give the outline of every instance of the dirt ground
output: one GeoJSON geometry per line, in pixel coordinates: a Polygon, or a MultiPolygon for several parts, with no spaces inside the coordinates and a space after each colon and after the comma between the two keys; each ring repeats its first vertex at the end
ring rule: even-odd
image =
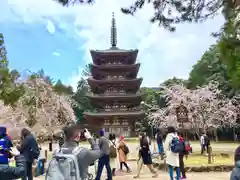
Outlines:
{"type": "MultiPolygon", "coordinates": [[[[187,173],[187,179],[190,180],[229,180],[230,172],[225,172],[222,173],[218,172],[207,172],[205,173],[187,173]]],[[[117,172],[117,176],[112,179],[116,180],[132,180],[134,175],[136,174],[136,170],[137,166],[136,161],[130,161],[129,164],[132,168],[132,172],[129,174],[122,172],[117,172]]],[[[228,152],[234,152],[234,151],[238,145],[239,144],[231,143],[220,143],[214,144],[213,142],[212,147],[214,151],[223,152],[227,151],[228,152]]],[[[131,158],[135,158],[137,153],[136,149],[138,145],[137,143],[133,142],[132,143],[128,143],[130,151],[130,154],[131,158]]],[[[148,180],[153,179],[151,175],[146,167],[144,167],[142,171],[140,179],[148,180]]],[[[159,170],[159,174],[158,178],[154,178],[157,179],[168,180],[169,178],[167,172],[160,172],[159,170]]],[[[196,142],[192,143],[192,145],[195,152],[198,151],[200,152],[200,145],[196,142]]],[[[41,177],[35,178],[33,179],[37,180],[44,180],[44,176],[41,177]]],[[[89,171],[93,173],[94,175],[94,169],[92,166],[89,171]]],[[[103,174],[103,178],[101,179],[105,180],[106,178],[105,172],[103,174]]],[[[43,145],[43,149],[47,149],[48,145],[43,145]]],[[[90,146],[88,144],[84,144],[85,148],[86,147],[90,146]]]]}
{"type": "MultiPolygon", "coordinates": [[[[229,180],[230,173],[221,173],[217,172],[217,173],[210,172],[208,173],[187,173],[187,179],[190,180],[229,180]]],[[[133,180],[133,177],[136,173],[136,169],[137,167],[136,162],[132,161],[133,162],[129,162],[130,167],[131,165],[132,170],[133,171],[129,174],[122,172],[117,171],[117,176],[112,179],[117,180],[133,180]]],[[[152,180],[153,179],[151,174],[147,168],[148,167],[144,167],[142,170],[140,179],[148,180],[152,180]]],[[[167,172],[162,172],[158,171],[159,175],[157,178],[154,179],[168,180],[169,178],[167,172]]],[[[44,176],[41,177],[35,178],[33,179],[35,180],[44,180],[44,176]]],[[[106,174],[104,171],[103,176],[102,180],[103,179],[104,180],[106,179],[106,174]]],[[[94,172],[94,170],[92,167],[89,171],[94,172]]]]}

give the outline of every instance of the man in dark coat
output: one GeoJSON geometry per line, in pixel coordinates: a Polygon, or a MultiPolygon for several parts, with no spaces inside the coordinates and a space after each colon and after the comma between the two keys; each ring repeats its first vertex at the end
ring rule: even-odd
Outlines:
{"type": "Polygon", "coordinates": [[[39,148],[37,142],[35,138],[28,129],[24,128],[23,128],[21,132],[21,144],[16,148],[19,150],[20,154],[24,156],[26,160],[26,176],[21,179],[23,180],[27,180],[25,179],[32,180],[33,180],[32,169],[32,167],[34,159],[37,159],[40,153],[39,148]]]}
{"type": "Polygon", "coordinates": [[[0,179],[3,180],[12,180],[22,178],[25,174],[25,159],[24,157],[20,155],[16,155],[12,153],[11,152],[11,156],[15,156],[16,166],[17,167],[13,167],[6,165],[4,165],[0,164],[0,179]]]}

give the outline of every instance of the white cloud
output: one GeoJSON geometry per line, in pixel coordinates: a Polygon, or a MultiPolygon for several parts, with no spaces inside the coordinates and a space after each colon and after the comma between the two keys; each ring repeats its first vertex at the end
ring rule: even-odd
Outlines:
{"type": "MultiPolygon", "coordinates": [[[[133,49],[138,48],[139,50],[138,60],[141,64],[141,68],[139,74],[144,78],[143,85],[150,86],[158,86],[160,82],[174,76],[186,78],[191,68],[201,56],[208,47],[216,41],[210,36],[211,32],[217,31],[223,22],[223,18],[219,17],[201,24],[183,24],[177,26],[177,32],[171,33],[164,29],[150,23],[149,22],[150,15],[152,14],[152,6],[147,6],[136,14],[136,16],[129,16],[125,15],[120,12],[120,7],[126,7],[132,3],[127,0],[102,0],[91,6],[83,6],[77,5],[73,7],[65,8],[50,0],[35,1],[31,0],[16,0],[14,1],[8,0],[9,5],[11,1],[11,8],[21,17],[23,22],[28,23],[39,21],[50,17],[58,22],[58,27],[63,27],[72,37],[84,39],[85,44],[79,44],[80,48],[84,51],[84,58],[86,63],[91,61],[89,49],[105,49],[110,47],[110,27],[112,11],[115,12],[118,34],[118,44],[119,48],[133,49]],[[70,16],[75,18],[74,29],[70,28],[63,19],[64,16],[70,16]]],[[[70,83],[75,85],[82,72],[73,72],[73,76],[70,83]]],[[[85,65],[79,64],[79,69],[85,65]]]]}
{"type": "Polygon", "coordinates": [[[52,53],[53,56],[61,56],[61,54],[60,53],[55,51],[55,52],[52,53]]]}
{"type": "Polygon", "coordinates": [[[54,34],[55,32],[55,26],[53,22],[49,20],[47,20],[47,24],[46,27],[47,31],[51,34],[54,34]]]}

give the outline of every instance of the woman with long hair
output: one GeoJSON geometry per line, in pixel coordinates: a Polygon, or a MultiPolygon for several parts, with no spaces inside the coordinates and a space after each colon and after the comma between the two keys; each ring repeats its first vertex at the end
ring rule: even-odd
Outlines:
{"type": "Polygon", "coordinates": [[[140,173],[142,166],[142,164],[146,165],[150,171],[153,175],[152,177],[154,178],[158,176],[157,172],[153,167],[152,159],[151,155],[150,144],[147,136],[145,135],[147,134],[142,134],[140,137],[140,147],[139,154],[140,158],[138,159],[142,160],[141,164],[139,166],[138,172],[136,176],[133,178],[138,178],[140,177],[140,173]]]}
{"type": "Polygon", "coordinates": [[[32,167],[34,159],[37,159],[40,153],[40,151],[37,142],[35,138],[28,129],[24,128],[23,128],[21,132],[21,144],[16,148],[19,150],[20,154],[24,156],[26,160],[26,176],[21,179],[24,180],[33,180],[32,169],[32,167]]]}
{"type": "Polygon", "coordinates": [[[131,171],[127,163],[127,155],[129,150],[124,140],[124,137],[122,136],[120,136],[118,148],[117,148],[119,156],[120,167],[120,171],[122,171],[123,167],[123,164],[126,168],[128,173],[131,172],[131,171]]]}
{"type": "Polygon", "coordinates": [[[111,153],[115,154],[111,157],[110,155],[110,166],[112,169],[112,175],[114,176],[116,175],[117,159],[117,152],[116,139],[115,134],[109,134],[110,147],[110,151],[115,151],[111,153]]]}
{"type": "Polygon", "coordinates": [[[176,140],[179,139],[175,128],[171,126],[169,126],[168,129],[168,133],[165,140],[164,146],[164,150],[166,153],[166,163],[168,166],[168,170],[170,178],[170,180],[174,180],[174,168],[176,171],[176,180],[180,180],[181,179],[180,175],[179,160],[179,153],[172,152],[171,147],[176,140]]]}

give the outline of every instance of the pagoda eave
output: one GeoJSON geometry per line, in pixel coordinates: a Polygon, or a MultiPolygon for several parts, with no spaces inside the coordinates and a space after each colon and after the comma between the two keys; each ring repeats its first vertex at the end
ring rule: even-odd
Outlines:
{"type": "Polygon", "coordinates": [[[84,112],[84,115],[87,120],[90,119],[103,119],[107,118],[112,117],[112,118],[117,116],[120,117],[131,118],[129,117],[134,118],[132,117],[136,118],[140,118],[145,116],[145,112],[143,111],[137,111],[133,112],[84,112]]]}
{"type": "Polygon", "coordinates": [[[123,70],[138,69],[140,67],[140,63],[135,63],[137,64],[125,64],[127,65],[120,64],[106,65],[102,65],[90,64],[90,68],[94,69],[103,70],[123,70]]]}
{"type": "Polygon", "coordinates": [[[106,50],[90,50],[91,56],[93,60],[94,63],[97,64],[96,62],[98,62],[95,60],[99,59],[103,59],[108,58],[112,56],[116,57],[117,56],[127,57],[132,59],[131,64],[135,63],[137,58],[138,51],[137,49],[133,50],[129,50],[115,49],[108,49],[106,50]]]}
{"type": "Polygon", "coordinates": [[[109,48],[111,49],[99,50],[90,50],[90,52],[93,58],[99,55],[102,56],[107,56],[111,55],[109,56],[114,55],[112,56],[121,55],[127,56],[132,55],[137,55],[138,53],[138,49],[136,49],[126,50],[117,48],[113,49],[109,48]]]}
{"type": "Polygon", "coordinates": [[[92,78],[88,78],[87,80],[89,85],[92,86],[93,84],[93,87],[95,83],[96,86],[99,86],[99,84],[129,84],[134,85],[132,84],[137,85],[137,84],[141,85],[143,79],[142,78],[130,79],[111,79],[97,80],[92,78]]]}
{"type": "Polygon", "coordinates": [[[115,99],[122,100],[120,99],[125,100],[130,100],[142,98],[143,94],[141,93],[137,93],[139,94],[132,94],[116,95],[105,95],[91,94],[87,94],[87,97],[91,99],[100,99],[98,100],[106,99],[110,99],[111,101],[111,99],[115,100],[113,99],[117,100],[115,99]]]}

